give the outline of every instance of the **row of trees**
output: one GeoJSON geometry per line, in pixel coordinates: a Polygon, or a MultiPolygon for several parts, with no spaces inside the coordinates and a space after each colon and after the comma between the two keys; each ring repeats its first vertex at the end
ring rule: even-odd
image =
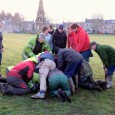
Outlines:
{"type": "Polygon", "coordinates": [[[5,13],[6,12],[2,10],[0,13],[0,20],[10,20],[16,25],[20,25],[20,24],[24,19],[24,17],[22,16],[20,16],[22,15],[17,12],[13,15],[10,13],[9,12],[5,13]]]}

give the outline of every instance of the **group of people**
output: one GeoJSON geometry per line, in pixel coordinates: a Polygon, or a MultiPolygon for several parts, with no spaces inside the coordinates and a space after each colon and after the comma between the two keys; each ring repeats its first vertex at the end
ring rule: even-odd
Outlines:
{"type": "Polygon", "coordinates": [[[64,28],[62,24],[60,24],[56,30],[54,30],[52,25],[48,26],[43,26],[42,31],[43,32],[37,35],[37,36],[30,39],[29,40],[27,44],[24,48],[22,53],[23,61],[15,66],[14,66],[9,69],[8,67],[7,70],[5,82],[6,83],[1,83],[0,88],[1,91],[4,95],[9,94],[17,95],[21,95],[33,92],[37,90],[36,94],[31,96],[31,98],[45,98],[46,96],[46,92],[49,92],[50,95],[58,97],[62,102],[66,101],[71,102],[70,98],[69,98],[71,94],[73,94],[78,91],[78,88],[83,88],[91,90],[94,89],[101,91],[101,90],[105,90],[106,88],[110,88],[112,87],[112,83],[113,73],[115,70],[115,49],[112,47],[108,45],[101,45],[95,42],[91,42],[87,33],[84,29],[75,23],[72,23],[67,29],[67,34],[64,30],[64,28]],[[93,56],[91,49],[95,51],[100,57],[103,63],[103,65],[105,72],[105,81],[97,80],[99,81],[94,81],[93,78],[93,73],[91,68],[89,64],[89,58],[93,56]]]}

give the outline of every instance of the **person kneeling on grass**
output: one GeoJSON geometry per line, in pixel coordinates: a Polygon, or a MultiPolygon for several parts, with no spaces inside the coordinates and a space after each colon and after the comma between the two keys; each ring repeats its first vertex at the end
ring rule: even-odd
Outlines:
{"type": "Polygon", "coordinates": [[[100,80],[94,81],[93,78],[93,73],[91,68],[88,62],[84,60],[83,59],[82,65],[79,72],[79,77],[78,84],[80,88],[82,88],[86,89],[91,90],[95,89],[99,91],[105,90],[107,87],[107,82],[105,81],[100,80]]]}
{"type": "Polygon", "coordinates": [[[31,92],[31,89],[28,87],[27,82],[28,82],[32,79],[33,71],[34,73],[35,62],[31,61],[25,61],[23,62],[22,62],[13,67],[7,74],[6,80],[6,84],[4,84],[0,86],[1,91],[3,94],[4,96],[4,94],[11,95],[21,95],[26,94],[31,92]]]}
{"type": "Polygon", "coordinates": [[[34,99],[39,98],[45,98],[45,93],[47,88],[46,83],[46,79],[50,70],[52,70],[56,68],[56,65],[54,61],[54,57],[52,53],[50,53],[47,51],[45,52],[41,54],[40,53],[39,60],[39,66],[38,64],[40,79],[40,91],[36,94],[32,96],[30,97],[32,98],[36,98],[34,99]]]}
{"type": "Polygon", "coordinates": [[[67,101],[70,102],[71,102],[70,98],[69,97],[71,94],[69,84],[68,79],[66,75],[64,75],[64,73],[56,68],[57,69],[51,70],[49,71],[48,78],[48,85],[49,91],[52,96],[56,96],[57,97],[63,102],[67,101]]]}

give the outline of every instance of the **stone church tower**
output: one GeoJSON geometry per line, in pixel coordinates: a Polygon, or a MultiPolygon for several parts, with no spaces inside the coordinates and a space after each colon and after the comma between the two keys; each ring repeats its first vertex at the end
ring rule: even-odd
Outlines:
{"type": "Polygon", "coordinates": [[[45,15],[43,4],[43,0],[39,0],[39,6],[36,19],[35,24],[36,22],[36,30],[40,32],[41,32],[42,26],[46,24],[46,20],[45,15]]]}

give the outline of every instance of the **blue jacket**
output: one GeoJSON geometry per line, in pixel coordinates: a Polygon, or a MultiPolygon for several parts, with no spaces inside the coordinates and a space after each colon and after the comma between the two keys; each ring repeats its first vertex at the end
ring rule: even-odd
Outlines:
{"type": "Polygon", "coordinates": [[[45,53],[40,54],[39,58],[41,62],[43,59],[49,59],[54,61],[54,57],[52,53],[48,52],[43,52],[45,53]]]}

